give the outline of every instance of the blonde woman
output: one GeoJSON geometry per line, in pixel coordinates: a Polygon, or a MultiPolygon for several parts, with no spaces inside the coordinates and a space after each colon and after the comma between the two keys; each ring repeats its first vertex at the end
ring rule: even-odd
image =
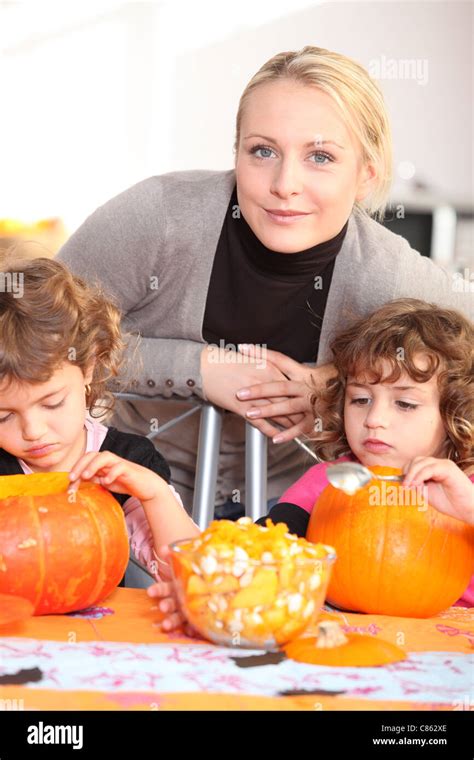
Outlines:
{"type": "MultiPolygon", "coordinates": [[[[58,257],[86,279],[99,279],[118,302],[124,314],[124,329],[141,333],[143,365],[134,378],[135,391],[146,396],[164,396],[169,400],[118,404],[115,423],[124,430],[144,433],[152,420],[165,421],[185,408],[196,394],[235,414],[225,414],[216,502],[244,500],[244,420],[249,420],[273,440],[269,447],[268,497],[278,497],[305,469],[300,452],[290,441],[299,434],[310,432],[314,425],[308,383],[323,385],[332,371],[330,341],[350,323],[397,297],[417,297],[469,313],[469,293],[454,292],[450,276],[376,221],[381,217],[388,198],[392,171],[390,127],[382,94],[363,66],[340,54],[309,46],[299,51],[276,54],[255,74],[242,94],[237,112],[234,168],[227,171],[181,171],[148,178],[106,203],[90,216],[64,246],[58,257]]],[[[191,503],[199,422],[194,415],[181,424],[180,436],[160,437],[160,449],[171,463],[174,480],[186,503],[191,503]]]]}

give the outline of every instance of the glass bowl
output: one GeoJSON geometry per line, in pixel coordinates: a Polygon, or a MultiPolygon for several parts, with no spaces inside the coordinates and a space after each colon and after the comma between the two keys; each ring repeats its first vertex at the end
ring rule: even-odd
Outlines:
{"type": "Polygon", "coordinates": [[[280,543],[280,555],[286,552],[286,556],[276,558],[267,550],[257,559],[248,556],[248,551],[237,545],[222,544],[213,546],[201,537],[197,539],[181,540],[171,544],[171,562],[174,582],[181,608],[188,621],[200,635],[219,645],[275,651],[299,635],[310,625],[317,621],[324,602],[332,568],[336,555],[333,548],[322,544],[312,544],[289,534],[285,534],[286,548],[280,543]]]}

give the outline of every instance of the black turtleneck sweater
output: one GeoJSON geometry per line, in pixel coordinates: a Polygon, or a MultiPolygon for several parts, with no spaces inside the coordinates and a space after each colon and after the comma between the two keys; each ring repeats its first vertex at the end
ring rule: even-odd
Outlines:
{"type": "Polygon", "coordinates": [[[242,216],[232,211],[238,205],[236,188],[234,188],[224,221],[214,260],[204,317],[203,336],[207,343],[219,344],[221,340],[226,344],[251,343],[264,344],[267,348],[280,351],[300,362],[314,362],[317,358],[321,326],[336,257],[340,250],[347,230],[347,223],[334,238],[302,251],[289,254],[272,251],[261,243],[242,216]]]}

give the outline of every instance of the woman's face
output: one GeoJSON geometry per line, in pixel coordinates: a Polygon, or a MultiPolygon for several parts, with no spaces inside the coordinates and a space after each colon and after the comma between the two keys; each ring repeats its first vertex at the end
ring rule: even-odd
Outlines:
{"type": "Polygon", "coordinates": [[[260,241],[271,250],[287,253],[303,250],[330,239],[339,233],[350,215],[354,202],[363,199],[369,192],[375,173],[373,167],[362,165],[358,143],[347,127],[331,97],[314,87],[283,80],[262,85],[252,92],[244,110],[236,159],[236,172],[238,203],[244,218],[260,241]],[[278,217],[277,211],[299,211],[302,215],[278,217]]]}

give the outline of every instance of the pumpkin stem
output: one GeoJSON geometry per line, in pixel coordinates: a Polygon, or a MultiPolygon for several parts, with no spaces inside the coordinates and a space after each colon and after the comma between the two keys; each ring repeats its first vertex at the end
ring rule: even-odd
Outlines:
{"type": "Polygon", "coordinates": [[[332,621],[321,621],[317,627],[318,633],[316,641],[316,648],[333,648],[348,643],[348,639],[345,635],[339,623],[332,621]]]}

